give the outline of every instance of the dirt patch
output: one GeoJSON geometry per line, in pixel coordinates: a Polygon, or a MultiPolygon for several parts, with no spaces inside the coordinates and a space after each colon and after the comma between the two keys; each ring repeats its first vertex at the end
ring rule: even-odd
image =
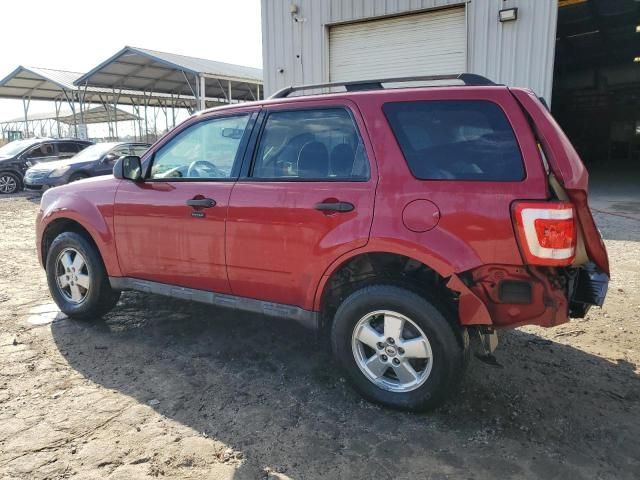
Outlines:
{"type": "Polygon", "coordinates": [[[459,396],[432,414],[414,415],[382,409],[364,402],[349,387],[331,359],[311,335],[285,322],[129,292],[103,323],[83,323],[66,319],[52,308],[43,273],[36,260],[33,226],[38,203],[24,195],[0,200],[0,478],[210,478],[214,479],[309,478],[451,478],[640,479],[640,232],[623,217],[597,213],[612,261],[613,278],[605,308],[591,311],[586,319],[551,329],[525,328],[503,334],[497,356],[504,369],[473,362],[459,396]]]}

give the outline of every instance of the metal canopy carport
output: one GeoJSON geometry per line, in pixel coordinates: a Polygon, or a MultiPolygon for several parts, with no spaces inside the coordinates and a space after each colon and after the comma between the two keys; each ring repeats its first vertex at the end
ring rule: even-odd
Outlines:
{"type": "MultiPolygon", "coordinates": [[[[118,112],[117,105],[132,105],[136,114],[140,116],[140,107],[160,107],[165,113],[165,118],[168,118],[167,112],[171,107],[173,120],[175,126],[175,113],[174,108],[185,108],[192,110],[195,105],[195,97],[188,95],[177,95],[109,88],[101,88],[85,86],[81,87],[74,85],[75,81],[82,77],[82,73],[35,67],[20,66],[0,81],[0,98],[13,99],[21,99],[24,107],[24,124],[28,125],[28,113],[31,100],[53,101],[55,105],[55,110],[58,116],[62,105],[67,103],[77,121],[74,125],[76,137],[78,133],[77,124],[86,124],[84,116],[87,104],[99,104],[114,107],[106,112],[113,111],[114,116],[110,121],[115,123],[117,133],[118,112]]],[[[142,137],[142,125],[140,125],[140,137],[142,137]]],[[[145,113],[144,117],[146,125],[147,117],[145,113]]]]}
{"type": "Polygon", "coordinates": [[[204,109],[210,103],[228,103],[261,99],[262,93],[262,70],[254,68],[181,55],[127,46],[75,81],[77,87],[90,87],[109,88],[114,90],[125,89],[184,96],[194,96],[197,100],[197,109],[204,109]]]}
{"type": "MultiPolygon", "coordinates": [[[[88,124],[107,123],[112,122],[115,115],[117,115],[118,121],[127,121],[140,120],[140,117],[129,112],[120,109],[116,109],[109,105],[104,106],[99,106],[88,109],[84,113],[84,122],[88,124]]],[[[74,114],[69,115],[60,117],[59,121],[68,124],[73,124],[79,120],[74,118],[74,114]]]]}
{"type": "MultiPolygon", "coordinates": [[[[75,125],[81,122],[78,113],[73,114],[70,110],[62,111],[32,114],[28,115],[27,120],[29,125],[25,128],[30,131],[41,136],[53,136],[57,133],[58,138],[62,136],[61,130],[59,124],[75,125]]],[[[108,123],[110,135],[114,134],[112,124],[116,117],[118,122],[131,121],[140,121],[140,117],[124,110],[116,109],[110,105],[101,105],[85,110],[83,114],[84,123],[89,124],[108,123]]],[[[20,117],[0,122],[0,131],[4,134],[5,131],[10,131],[22,130],[25,122],[24,117],[20,117]]]]}

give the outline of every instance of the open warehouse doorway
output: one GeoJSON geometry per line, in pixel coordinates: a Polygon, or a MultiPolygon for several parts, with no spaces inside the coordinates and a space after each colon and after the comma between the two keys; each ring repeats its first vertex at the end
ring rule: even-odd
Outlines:
{"type": "Polygon", "coordinates": [[[553,88],[552,111],[592,173],[592,177],[616,175],[629,175],[638,181],[640,176],[640,0],[559,0],[559,5],[553,88]]]}

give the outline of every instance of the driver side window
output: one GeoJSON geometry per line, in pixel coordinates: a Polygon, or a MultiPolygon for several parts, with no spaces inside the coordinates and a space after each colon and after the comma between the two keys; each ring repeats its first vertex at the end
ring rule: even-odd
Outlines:
{"type": "Polygon", "coordinates": [[[181,132],[168,143],[155,153],[150,175],[150,179],[213,179],[230,178],[237,155],[239,147],[249,119],[249,113],[230,117],[216,118],[198,123],[181,132]]]}

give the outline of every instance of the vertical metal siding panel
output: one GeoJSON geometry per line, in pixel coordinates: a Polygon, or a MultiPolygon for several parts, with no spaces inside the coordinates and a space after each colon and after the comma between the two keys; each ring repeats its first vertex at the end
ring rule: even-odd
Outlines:
{"type": "MultiPolygon", "coordinates": [[[[519,9],[520,19],[527,18],[520,26],[518,21],[512,22],[507,22],[502,24],[500,42],[501,40],[500,51],[501,66],[500,67],[502,82],[508,85],[515,85],[515,58],[514,54],[518,49],[518,35],[525,30],[529,23],[533,20],[531,17],[531,12],[528,7],[531,5],[524,5],[519,9]]],[[[500,23],[497,19],[499,14],[496,11],[496,21],[500,23]]]]}
{"type": "Polygon", "coordinates": [[[364,10],[364,6],[365,0],[353,0],[352,3],[353,3],[352,16],[351,18],[355,19],[359,19],[364,17],[365,15],[364,10]]]}
{"type": "Polygon", "coordinates": [[[386,15],[387,11],[386,6],[386,0],[372,0],[370,1],[375,2],[374,10],[374,14],[378,16],[385,15],[386,15]]]}
{"type": "Polygon", "coordinates": [[[263,0],[261,2],[261,22],[262,48],[263,66],[262,64],[263,72],[263,88],[267,89],[271,82],[269,75],[269,68],[272,63],[270,57],[271,48],[269,47],[268,43],[272,35],[267,28],[269,12],[267,10],[267,2],[263,0]]]}
{"type": "Polygon", "coordinates": [[[548,20],[550,23],[550,31],[547,38],[547,49],[546,47],[547,57],[544,67],[546,71],[543,78],[542,94],[545,98],[550,108],[551,104],[554,66],[557,30],[557,25],[558,5],[557,0],[551,0],[546,13],[548,20]]]}
{"type": "Polygon", "coordinates": [[[411,0],[396,0],[394,7],[394,11],[395,13],[400,12],[406,12],[411,11],[411,0]]]}
{"type": "Polygon", "coordinates": [[[341,0],[322,0],[326,2],[328,1],[330,6],[330,13],[329,22],[334,22],[338,21],[342,18],[342,14],[341,7],[342,9],[342,4],[341,0]]]}
{"type": "Polygon", "coordinates": [[[522,86],[530,88],[550,102],[555,45],[557,13],[557,0],[540,0],[533,2],[523,0],[513,1],[506,6],[519,8],[518,21],[502,24],[503,37],[501,46],[496,47],[500,49],[501,67],[497,72],[497,81],[513,86],[522,86]]]}
{"type": "MultiPolygon", "coordinates": [[[[323,51],[324,37],[324,21],[313,22],[309,19],[304,23],[303,30],[309,34],[302,37],[305,42],[303,57],[305,68],[305,83],[310,83],[323,81],[324,61],[323,51]]],[[[310,18],[324,18],[324,12],[325,6],[322,2],[314,1],[311,8],[310,18]]]]}
{"type": "Polygon", "coordinates": [[[264,0],[263,4],[268,14],[267,20],[270,31],[276,33],[271,33],[269,40],[267,43],[268,47],[271,51],[268,57],[270,64],[265,66],[263,70],[268,70],[267,77],[270,79],[268,85],[265,85],[265,96],[269,95],[282,86],[282,76],[277,72],[278,66],[283,64],[283,58],[281,58],[282,50],[278,48],[281,40],[281,20],[282,16],[280,12],[282,1],[275,1],[264,0]]]}
{"type": "MultiPolygon", "coordinates": [[[[557,0],[475,0],[468,3],[468,32],[467,53],[469,70],[486,76],[497,82],[529,87],[550,101],[551,94],[557,15],[557,0]],[[499,8],[519,7],[519,19],[511,24],[500,25],[497,17],[499,8]]],[[[295,27],[289,11],[291,2],[287,0],[262,0],[263,56],[265,96],[290,83],[311,83],[325,81],[327,58],[325,28],[327,23],[366,19],[372,17],[440,7],[465,3],[464,0],[298,0],[301,16],[306,19],[301,28],[296,45],[295,27]],[[296,51],[302,55],[303,68],[299,79],[296,75],[296,51]],[[284,74],[277,73],[277,68],[285,68],[284,74]]]]}
{"type": "Polygon", "coordinates": [[[342,3],[341,1],[342,7],[341,18],[345,20],[349,20],[353,18],[353,1],[343,1],[342,3]]]}
{"type": "Polygon", "coordinates": [[[375,13],[374,5],[373,1],[369,0],[364,0],[363,18],[370,17],[374,15],[375,13]]]}
{"type": "Polygon", "coordinates": [[[469,4],[470,11],[468,16],[469,24],[469,37],[468,42],[470,46],[470,55],[469,65],[471,72],[486,76],[491,79],[495,79],[495,73],[491,64],[492,55],[490,55],[491,49],[494,44],[492,34],[495,33],[495,29],[491,29],[488,17],[489,1],[480,2],[474,1],[469,4]]]}
{"type": "Polygon", "coordinates": [[[291,31],[288,12],[285,10],[286,6],[286,2],[282,0],[277,2],[278,8],[276,20],[273,25],[278,29],[278,41],[276,42],[277,56],[277,60],[276,69],[283,68],[285,73],[281,74],[276,72],[277,84],[278,88],[282,88],[288,83],[294,81],[295,69],[293,60],[288,52],[286,47],[292,43],[291,31]]]}

